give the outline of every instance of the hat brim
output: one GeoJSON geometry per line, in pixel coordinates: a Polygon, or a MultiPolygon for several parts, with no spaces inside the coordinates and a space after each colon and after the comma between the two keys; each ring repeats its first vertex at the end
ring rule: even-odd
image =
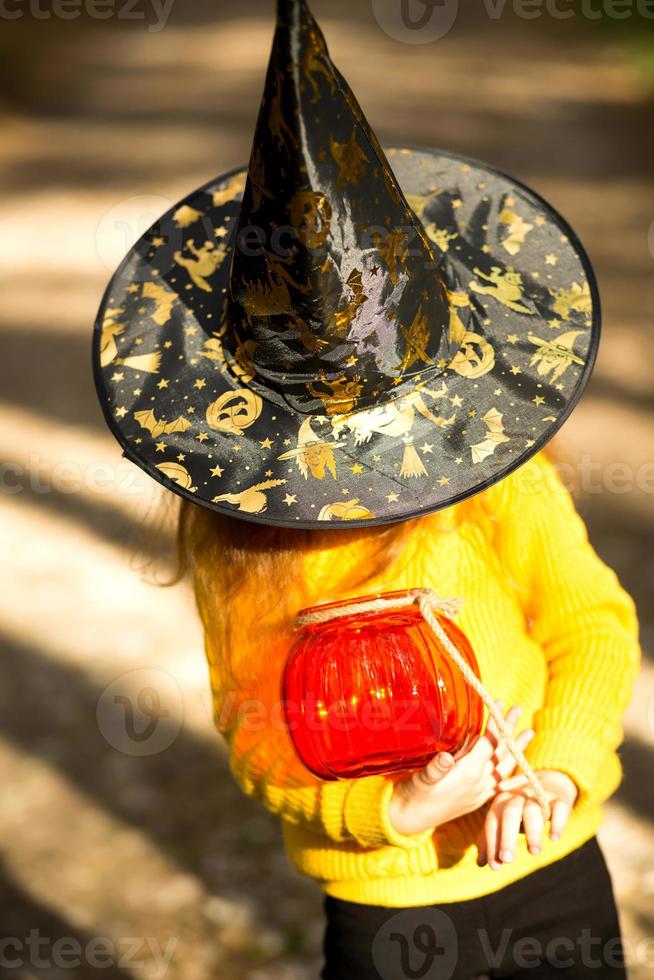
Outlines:
{"type": "Polygon", "coordinates": [[[600,337],[600,302],[591,263],[574,232],[550,204],[521,182],[477,161],[439,151],[406,147],[386,150],[401,187],[431,237],[451,299],[450,329],[460,342],[460,351],[449,365],[428,366],[409,392],[403,384],[373,407],[338,416],[310,416],[317,446],[298,446],[299,427],[308,418],[291,408],[278,392],[263,388],[220,342],[228,326],[221,313],[228,286],[230,263],[246,170],[236,170],[200,188],[166,214],[137,242],[113,277],[103,299],[94,330],[94,378],[105,416],[125,455],[162,485],[194,502],[231,516],[270,525],[303,528],[387,524],[435,511],[474,495],[508,475],[544,447],[570,415],[590,378],[600,337]]]}

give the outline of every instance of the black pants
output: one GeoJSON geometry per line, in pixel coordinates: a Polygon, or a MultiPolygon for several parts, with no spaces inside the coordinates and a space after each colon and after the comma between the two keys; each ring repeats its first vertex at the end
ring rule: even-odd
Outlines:
{"type": "Polygon", "coordinates": [[[620,928],[610,875],[597,840],[595,836],[572,853],[491,894],[472,900],[407,909],[368,906],[325,897],[327,923],[324,942],[325,966],[320,976],[325,980],[471,980],[475,978],[524,978],[528,980],[547,980],[562,974],[568,980],[583,978],[606,980],[626,977],[620,928]]]}

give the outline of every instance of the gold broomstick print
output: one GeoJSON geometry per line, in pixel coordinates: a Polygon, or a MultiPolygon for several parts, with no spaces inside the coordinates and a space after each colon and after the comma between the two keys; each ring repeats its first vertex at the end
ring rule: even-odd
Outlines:
{"type": "Polygon", "coordinates": [[[100,366],[105,367],[112,363],[125,366],[137,371],[141,371],[145,373],[157,373],[159,369],[161,360],[161,353],[157,352],[146,354],[129,356],[125,358],[118,358],[118,349],[115,338],[124,332],[125,326],[117,321],[116,317],[123,313],[123,307],[107,309],[102,324],[100,342],[100,366]]]}
{"type": "Polygon", "coordinates": [[[268,480],[236,493],[226,493],[214,497],[212,503],[226,502],[235,505],[240,511],[252,514],[261,514],[267,509],[267,499],[265,491],[285,484],[287,480],[268,480]]]}
{"type": "Polygon", "coordinates": [[[338,418],[333,424],[333,431],[336,436],[345,424],[355,434],[355,446],[368,442],[374,433],[395,438],[401,437],[404,447],[400,476],[406,478],[426,475],[427,471],[414,446],[412,431],[417,411],[425,418],[442,428],[454,423],[456,415],[448,419],[433,415],[421,395],[423,391],[435,399],[447,397],[447,387],[444,383],[441,391],[433,392],[423,387],[389,404],[362,411],[349,418],[338,418]]]}

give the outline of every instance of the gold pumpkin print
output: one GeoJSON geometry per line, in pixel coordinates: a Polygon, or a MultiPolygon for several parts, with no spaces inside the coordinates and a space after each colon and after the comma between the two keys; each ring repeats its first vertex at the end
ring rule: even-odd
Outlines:
{"type": "Polygon", "coordinates": [[[187,469],[179,463],[174,462],[160,463],[155,467],[162,473],[182,488],[196,493],[197,487],[193,487],[193,481],[191,476],[187,469]]]}
{"type": "Polygon", "coordinates": [[[215,401],[209,405],[206,411],[206,419],[208,424],[212,429],[222,432],[238,435],[243,435],[245,429],[252,425],[261,414],[263,407],[263,401],[257,393],[249,389],[245,388],[226,392],[215,401]]]}

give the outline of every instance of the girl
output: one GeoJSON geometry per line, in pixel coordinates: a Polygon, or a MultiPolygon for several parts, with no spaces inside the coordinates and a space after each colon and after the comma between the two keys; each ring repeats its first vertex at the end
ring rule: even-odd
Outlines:
{"type": "Polygon", "coordinates": [[[623,976],[618,922],[607,870],[595,838],[604,802],[619,785],[621,720],[638,666],[637,622],[632,602],[590,546],[583,523],[543,449],[572,410],[589,379],[599,339],[599,304],[592,269],[573,231],[540,196],[491,167],[436,150],[382,149],[341,74],[336,69],[304,0],[279,0],[277,29],[249,168],[223,176],[188,196],[138,242],[110,283],[97,320],[94,351],[96,382],[105,414],[126,455],[185,501],[179,520],[180,553],[191,572],[205,629],[217,724],[229,745],[232,772],[243,788],[280,817],[290,859],[325,890],[325,980],[475,977],[623,976]],[[322,782],[301,765],[281,718],[280,677],[298,610],[313,604],[373,592],[425,588],[464,601],[459,623],[475,651],[484,685],[503,704],[504,718],[539,775],[552,811],[548,826],[492,722],[463,758],[440,755],[419,772],[322,782]],[[199,271],[193,255],[213,256],[199,271]]]}
{"type": "Polygon", "coordinates": [[[232,771],[245,791],[281,817],[287,851],[296,868],[319,881],[326,893],[325,980],[420,977],[549,977],[563,969],[568,977],[624,976],[618,920],[609,875],[595,836],[602,819],[602,805],[620,782],[621,720],[638,667],[639,651],[634,604],[588,542],[585,527],[551,461],[541,452],[514,474],[466,502],[389,527],[338,531],[264,529],[184,503],[179,522],[180,555],[191,569],[206,638],[217,723],[228,742],[232,771]],[[525,777],[512,775],[514,765],[491,721],[483,737],[458,761],[441,754],[422,770],[403,777],[377,776],[323,784],[301,766],[280,718],[279,681],[297,610],[320,601],[412,586],[432,586],[438,594],[466,597],[458,622],[476,649],[485,684],[507,706],[506,717],[546,790],[552,808],[548,830],[525,777]],[[448,916],[433,920],[435,908],[448,916]]]}

